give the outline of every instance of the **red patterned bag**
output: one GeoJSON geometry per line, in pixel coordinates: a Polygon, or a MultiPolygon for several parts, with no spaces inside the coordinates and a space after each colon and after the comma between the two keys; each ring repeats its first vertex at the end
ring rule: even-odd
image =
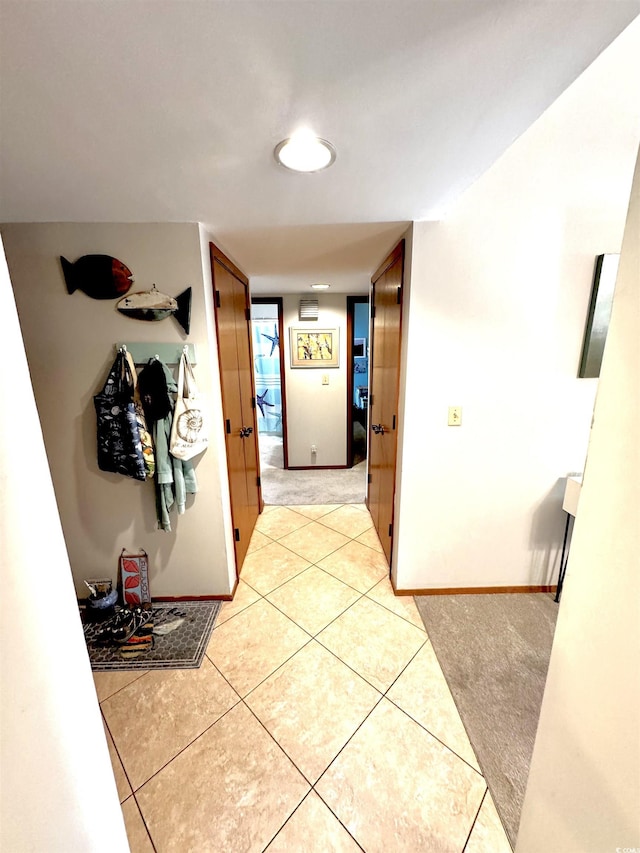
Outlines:
{"type": "Polygon", "coordinates": [[[146,609],[151,608],[151,598],[148,577],[148,553],[141,549],[137,554],[126,553],[124,547],[119,559],[120,583],[122,594],[123,604],[131,608],[141,606],[146,609]]]}

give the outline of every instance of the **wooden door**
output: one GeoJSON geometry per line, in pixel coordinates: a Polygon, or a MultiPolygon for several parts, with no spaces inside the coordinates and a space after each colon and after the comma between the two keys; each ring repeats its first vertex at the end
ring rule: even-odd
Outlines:
{"type": "Polygon", "coordinates": [[[393,546],[394,501],[396,472],[402,300],[404,242],[402,240],[373,275],[371,300],[373,320],[373,328],[371,352],[371,390],[369,402],[369,479],[367,503],[385,554],[390,564],[393,546]]]}
{"type": "Polygon", "coordinates": [[[210,245],[215,311],[228,469],[237,572],[240,573],[252,533],[261,508],[261,497],[258,472],[257,428],[255,413],[255,393],[252,366],[248,280],[214,245],[210,245]]]}

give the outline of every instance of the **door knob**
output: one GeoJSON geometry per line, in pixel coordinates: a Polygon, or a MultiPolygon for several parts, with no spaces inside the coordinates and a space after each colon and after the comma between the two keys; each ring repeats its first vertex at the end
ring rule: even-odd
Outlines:
{"type": "Polygon", "coordinates": [[[375,434],[378,434],[383,435],[384,433],[384,428],[382,424],[372,424],[372,429],[375,434]]]}
{"type": "Polygon", "coordinates": [[[253,427],[247,427],[243,426],[240,430],[240,436],[241,438],[245,438],[251,435],[253,431],[253,427]]]}

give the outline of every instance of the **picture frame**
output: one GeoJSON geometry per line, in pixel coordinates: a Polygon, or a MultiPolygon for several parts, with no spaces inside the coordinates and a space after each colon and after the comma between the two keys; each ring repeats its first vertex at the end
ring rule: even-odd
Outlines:
{"type": "Polygon", "coordinates": [[[597,256],[590,302],[578,374],[578,378],[598,378],[599,376],[612,308],[614,293],[620,254],[603,254],[597,256]]]}
{"type": "Polygon", "coordinates": [[[339,368],[339,328],[324,328],[320,329],[312,328],[290,327],[290,362],[291,368],[339,368]]]}

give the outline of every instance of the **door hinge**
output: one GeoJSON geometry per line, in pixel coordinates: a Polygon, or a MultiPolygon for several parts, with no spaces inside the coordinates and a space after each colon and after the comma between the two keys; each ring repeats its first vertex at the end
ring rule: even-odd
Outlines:
{"type": "Polygon", "coordinates": [[[252,396],[251,399],[251,405],[254,410],[256,407],[256,400],[255,396],[252,396]]]}
{"type": "Polygon", "coordinates": [[[371,319],[375,319],[376,313],[376,308],[374,304],[372,302],[371,309],[371,319]]]}
{"type": "Polygon", "coordinates": [[[250,321],[251,319],[251,313],[250,308],[245,308],[245,317],[247,321],[250,321]]]}
{"type": "Polygon", "coordinates": [[[392,423],[392,429],[395,430],[396,428],[396,416],[394,413],[392,423]]]}
{"type": "Polygon", "coordinates": [[[239,528],[235,528],[234,531],[235,541],[238,542],[240,541],[240,532],[239,528]]]}
{"type": "Polygon", "coordinates": [[[401,304],[402,302],[402,287],[398,285],[397,290],[397,304],[401,304]]]}
{"type": "Polygon", "coordinates": [[[393,523],[390,523],[389,525],[389,529],[388,534],[391,539],[393,535],[393,523]]]}
{"type": "Polygon", "coordinates": [[[374,396],[372,393],[369,397],[368,402],[368,406],[369,408],[373,406],[374,404],[374,396]]]}
{"type": "Polygon", "coordinates": [[[229,434],[231,433],[231,424],[230,419],[226,419],[225,423],[226,429],[226,433],[229,434]]]}
{"type": "Polygon", "coordinates": [[[215,299],[216,307],[219,308],[221,307],[221,303],[220,292],[221,291],[217,290],[215,292],[215,299]]]}
{"type": "Polygon", "coordinates": [[[368,484],[371,484],[372,480],[372,474],[368,472],[367,479],[368,484]]]}
{"type": "Polygon", "coordinates": [[[260,487],[261,487],[261,477],[259,476],[257,476],[257,486],[260,487]]]}

